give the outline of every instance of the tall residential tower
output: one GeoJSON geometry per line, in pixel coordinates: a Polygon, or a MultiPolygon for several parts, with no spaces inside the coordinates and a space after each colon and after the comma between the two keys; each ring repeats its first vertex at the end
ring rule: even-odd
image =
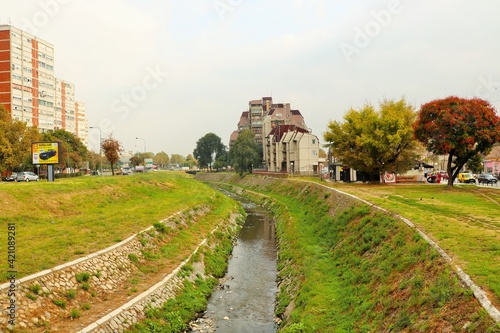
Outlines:
{"type": "Polygon", "coordinates": [[[84,142],[88,141],[87,126],[84,112],[83,117],[77,113],[79,109],[76,105],[74,84],[54,77],[54,45],[31,34],[9,25],[0,25],[0,103],[4,105],[14,119],[26,122],[27,126],[36,126],[41,133],[50,130],[63,129],[74,134],[84,142]]]}

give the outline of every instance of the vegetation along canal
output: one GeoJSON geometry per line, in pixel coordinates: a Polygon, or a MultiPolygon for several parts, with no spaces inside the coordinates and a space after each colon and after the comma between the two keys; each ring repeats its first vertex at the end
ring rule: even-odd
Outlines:
{"type": "Polygon", "coordinates": [[[277,327],[274,321],[274,309],[275,297],[278,290],[276,281],[277,271],[275,229],[275,223],[271,213],[258,205],[245,199],[228,194],[236,200],[241,202],[247,214],[246,219],[233,250],[232,256],[228,263],[228,271],[225,277],[221,280],[219,288],[212,294],[204,318],[198,321],[199,329],[207,329],[209,322],[212,328],[211,332],[226,333],[260,333],[276,332],[277,327]]]}

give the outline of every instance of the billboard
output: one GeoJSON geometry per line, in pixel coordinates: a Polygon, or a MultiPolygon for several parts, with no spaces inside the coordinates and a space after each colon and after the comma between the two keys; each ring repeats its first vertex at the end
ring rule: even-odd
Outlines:
{"type": "Polygon", "coordinates": [[[60,164],[60,142],[33,142],[31,146],[32,156],[32,162],[34,165],[47,164],[60,164]]]}

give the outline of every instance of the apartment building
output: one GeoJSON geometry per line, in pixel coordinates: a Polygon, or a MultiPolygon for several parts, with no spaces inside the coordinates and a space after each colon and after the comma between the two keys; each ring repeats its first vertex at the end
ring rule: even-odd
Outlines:
{"type": "Polygon", "coordinates": [[[256,143],[262,146],[264,142],[265,137],[270,133],[271,129],[279,124],[288,125],[293,125],[307,129],[304,119],[299,110],[291,110],[290,103],[273,103],[272,97],[262,97],[261,99],[248,101],[248,109],[242,112],[237,126],[237,130],[232,133],[230,137],[230,142],[229,146],[232,147],[232,143],[236,140],[238,133],[245,129],[250,129],[255,135],[256,143]]]}
{"type": "Polygon", "coordinates": [[[85,105],[84,103],[80,101],[76,101],[75,104],[75,122],[76,136],[80,138],[84,144],[84,145],[88,147],[88,127],[89,129],[88,122],[86,115],[85,105]]]}
{"type": "MultiPolygon", "coordinates": [[[[63,129],[74,134],[85,142],[88,141],[87,134],[88,130],[82,129],[79,133],[77,125],[78,117],[75,96],[75,88],[74,84],[55,77],[54,72],[54,45],[34,35],[9,25],[0,25],[0,103],[4,105],[14,119],[26,122],[28,126],[36,126],[40,132],[58,129],[63,129]]],[[[82,125],[86,127],[86,121],[82,118],[82,125]]]]}
{"type": "Polygon", "coordinates": [[[237,126],[237,130],[231,134],[229,145],[231,149],[233,143],[237,138],[239,133],[245,129],[250,129],[255,135],[256,143],[263,147],[263,165],[268,171],[279,172],[285,172],[307,174],[314,174],[318,172],[319,146],[318,138],[310,132],[300,111],[291,109],[290,103],[273,103],[272,97],[263,97],[259,100],[249,100],[248,109],[242,112],[237,126]]]}

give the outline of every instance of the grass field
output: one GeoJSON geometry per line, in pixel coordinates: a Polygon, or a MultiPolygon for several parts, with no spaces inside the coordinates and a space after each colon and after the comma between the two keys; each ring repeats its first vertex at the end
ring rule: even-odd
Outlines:
{"type": "MultiPolygon", "coordinates": [[[[20,183],[0,183],[0,201],[2,205],[2,213],[0,219],[3,230],[0,230],[1,237],[7,239],[7,223],[16,223],[16,269],[18,278],[37,272],[97,251],[125,239],[130,236],[179,211],[197,205],[209,203],[214,193],[212,189],[182,174],[175,174],[164,172],[148,173],[129,176],[103,177],[86,177],[58,179],[54,182],[20,183]]],[[[1,264],[0,281],[4,283],[7,269],[6,260],[0,260],[1,264]]],[[[7,248],[3,245],[0,249],[0,258],[7,258],[7,248]]]]}

